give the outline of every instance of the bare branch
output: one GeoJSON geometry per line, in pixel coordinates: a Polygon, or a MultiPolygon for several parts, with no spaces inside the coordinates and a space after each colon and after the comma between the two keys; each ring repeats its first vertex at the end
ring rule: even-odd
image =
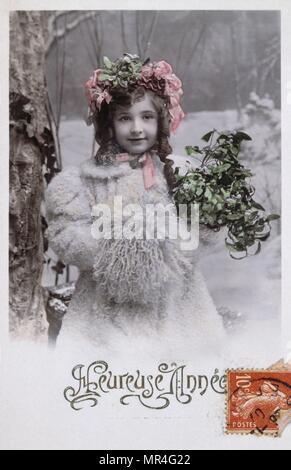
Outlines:
{"type": "Polygon", "coordinates": [[[64,28],[62,28],[54,32],[50,35],[50,39],[47,45],[46,50],[46,56],[54,44],[57,40],[62,38],[69,32],[75,29],[79,26],[79,24],[88,19],[97,17],[101,13],[96,11],[94,12],[89,12],[82,14],[79,16],[74,20],[69,23],[66,24],[64,28]]]}
{"type": "Polygon", "coordinates": [[[186,67],[182,76],[182,82],[183,82],[187,72],[190,66],[191,66],[192,60],[197,49],[199,45],[201,40],[207,29],[207,25],[204,23],[192,48],[187,61],[186,63],[186,67]]]}
{"type": "Polygon", "coordinates": [[[92,68],[94,68],[96,64],[95,61],[95,57],[93,53],[92,55],[91,46],[90,37],[88,37],[87,31],[88,30],[84,31],[84,25],[82,21],[80,24],[80,31],[83,39],[83,43],[87,52],[92,68]]]}
{"type": "MultiPolygon", "coordinates": [[[[56,116],[60,115],[59,114],[59,41],[56,41],[55,62],[55,75],[56,83],[55,94],[56,112],[56,116]]],[[[58,118],[55,119],[57,131],[58,134],[59,128],[58,118]]],[[[57,28],[57,19],[56,22],[55,28],[57,28]]]]}
{"type": "Polygon", "coordinates": [[[103,25],[101,16],[97,16],[95,21],[95,18],[91,18],[87,19],[88,26],[84,33],[83,24],[82,22],[80,28],[83,37],[86,48],[92,67],[94,68],[102,62],[101,57],[102,53],[103,41],[103,25]]]}
{"type": "Polygon", "coordinates": [[[252,77],[259,75],[258,70],[261,70],[261,73],[264,73],[264,69],[266,66],[269,70],[270,62],[274,68],[276,63],[279,59],[280,55],[280,39],[276,34],[270,41],[269,46],[266,47],[264,55],[259,61],[257,61],[249,71],[240,78],[239,84],[246,84],[252,77]]]}
{"type": "Polygon", "coordinates": [[[147,58],[148,53],[149,55],[150,46],[151,48],[151,43],[157,24],[159,15],[159,11],[156,11],[152,20],[148,36],[146,43],[146,46],[144,52],[144,58],[147,58]]]}
{"type": "Polygon", "coordinates": [[[50,26],[52,30],[53,29],[54,23],[60,18],[64,16],[67,16],[71,14],[77,13],[79,13],[73,10],[65,10],[63,11],[57,11],[53,12],[49,19],[49,28],[50,26]]]}
{"type": "Polygon", "coordinates": [[[129,49],[126,37],[125,26],[125,22],[124,13],[123,9],[120,14],[121,18],[121,30],[122,38],[123,42],[124,50],[125,51],[129,52],[129,49]]]}
{"type": "MultiPolygon", "coordinates": [[[[94,43],[95,45],[94,50],[95,54],[94,55],[96,60],[96,64],[99,64],[100,62],[100,50],[101,52],[103,37],[102,39],[102,34],[103,33],[99,34],[98,16],[96,19],[96,21],[93,21],[92,26],[93,26],[92,31],[94,39],[94,43]]],[[[102,28],[102,24],[100,21],[100,29],[102,28]]]]}
{"type": "Polygon", "coordinates": [[[178,51],[178,55],[176,69],[178,74],[180,66],[183,53],[184,49],[184,47],[187,35],[188,35],[189,31],[187,28],[185,28],[183,36],[181,40],[180,45],[178,51]]]}
{"type": "MultiPolygon", "coordinates": [[[[58,130],[60,125],[62,106],[63,99],[64,79],[65,68],[66,50],[66,35],[64,35],[63,42],[63,50],[62,59],[61,70],[60,87],[59,102],[57,120],[57,124],[58,130]]],[[[66,28],[67,20],[67,15],[65,18],[65,26],[66,28]]]]}
{"type": "Polygon", "coordinates": [[[47,96],[46,105],[46,109],[48,117],[50,129],[52,133],[55,145],[55,152],[58,170],[62,170],[62,160],[60,144],[58,132],[54,115],[52,108],[50,98],[48,94],[47,96]]]}
{"type": "Polygon", "coordinates": [[[260,78],[261,84],[261,90],[262,94],[265,87],[266,81],[269,75],[273,72],[276,65],[279,59],[280,58],[276,55],[275,55],[270,62],[263,71],[260,78]]]}
{"type": "Polygon", "coordinates": [[[95,27],[96,34],[98,47],[96,50],[96,62],[99,64],[101,64],[102,60],[102,53],[104,41],[104,33],[103,22],[103,18],[104,17],[100,16],[96,18],[95,27]]]}
{"type": "Polygon", "coordinates": [[[235,84],[235,96],[238,114],[238,118],[240,119],[242,104],[240,92],[240,89],[239,82],[240,84],[239,69],[237,57],[237,40],[235,26],[235,22],[233,22],[230,26],[232,48],[232,60],[234,68],[233,68],[235,84]]]}
{"type": "MultiPolygon", "coordinates": [[[[92,24],[92,19],[89,19],[85,21],[88,25],[88,36],[89,40],[91,43],[91,49],[93,50],[93,54],[94,60],[96,60],[96,48],[97,44],[96,43],[96,38],[98,41],[98,33],[97,28],[93,28],[93,31],[91,26],[92,24]]],[[[95,61],[94,64],[93,65],[95,68],[96,64],[95,61]]]]}
{"type": "Polygon", "coordinates": [[[202,45],[200,54],[197,65],[198,69],[200,67],[203,61],[204,56],[206,48],[206,45],[207,37],[205,33],[203,36],[202,43],[202,45]]]}
{"type": "Polygon", "coordinates": [[[137,52],[140,57],[142,56],[141,40],[140,36],[141,32],[140,23],[140,13],[138,9],[136,12],[136,40],[137,52]]]}

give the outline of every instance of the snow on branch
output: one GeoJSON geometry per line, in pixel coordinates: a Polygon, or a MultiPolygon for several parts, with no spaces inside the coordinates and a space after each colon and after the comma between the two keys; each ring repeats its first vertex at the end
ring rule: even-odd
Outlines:
{"type": "Polygon", "coordinates": [[[88,12],[78,15],[75,19],[70,22],[67,22],[63,28],[55,29],[55,23],[57,19],[65,15],[68,15],[75,12],[71,11],[67,11],[65,12],[59,12],[55,14],[50,18],[50,22],[49,27],[50,38],[48,42],[46,50],[46,54],[48,54],[50,50],[56,41],[62,38],[69,32],[77,28],[79,24],[86,20],[96,18],[101,12],[92,11],[88,12]]]}

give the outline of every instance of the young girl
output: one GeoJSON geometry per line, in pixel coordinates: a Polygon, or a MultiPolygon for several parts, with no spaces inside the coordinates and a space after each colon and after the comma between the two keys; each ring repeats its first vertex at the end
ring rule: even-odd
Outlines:
{"type": "MultiPolygon", "coordinates": [[[[173,337],[184,341],[188,336],[192,345],[197,347],[215,345],[224,337],[222,323],[209,294],[199,267],[199,250],[181,251],[178,240],[140,237],[95,237],[92,228],[92,210],[98,204],[104,204],[112,210],[115,206],[116,196],[122,196],[123,207],[129,204],[137,204],[145,212],[146,205],[161,203],[164,207],[173,202],[171,196],[175,181],[173,160],[168,157],[172,150],[168,140],[171,131],[175,131],[184,115],[180,103],[182,92],[181,82],[172,72],[171,66],[164,61],[142,64],[138,57],[126,54],[114,63],[104,58],[104,69],[96,70],[86,85],[87,96],[90,110],[89,122],[94,124],[96,140],[100,146],[96,156],[77,167],[67,168],[52,180],[47,191],[47,214],[49,223],[48,236],[52,248],[64,262],[78,267],[80,272],[75,292],[65,316],[59,338],[59,343],[68,338],[90,341],[97,346],[103,344],[112,345],[117,337],[137,338],[141,335],[155,337],[160,341],[173,337]]],[[[127,211],[121,214],[123,228],[130,229],[133,224],[131,215],[127,211]]],[[[203,230],[201,243],[207,239],[208,233],[203,230]]]]}

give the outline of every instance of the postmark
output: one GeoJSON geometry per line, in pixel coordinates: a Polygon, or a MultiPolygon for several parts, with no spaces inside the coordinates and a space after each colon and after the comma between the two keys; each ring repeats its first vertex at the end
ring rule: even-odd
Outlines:
{"type": "Polygon", "coordinates": [[[259,370],[247,369],[227,370],[226,418],[226,428],[225,430],[227,434],[246,434],[280,436],[285,428],[291,421],[291,368],[277,365],[273,368],[259,370]]]}

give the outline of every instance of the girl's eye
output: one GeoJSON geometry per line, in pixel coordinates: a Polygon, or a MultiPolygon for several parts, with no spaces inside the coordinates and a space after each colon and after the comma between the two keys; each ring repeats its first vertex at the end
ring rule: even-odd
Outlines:
{"type": "Polygon", "coordinates": [[[144,115],[144,119],[147,120],[153,119],[155,117],[152,115],[144,115]]]}
{"type": "Polygon", "coordinates": [[[128,116],[122,116],[119,120],[122,122],[130,120],[130,117],[128,116]]]}

